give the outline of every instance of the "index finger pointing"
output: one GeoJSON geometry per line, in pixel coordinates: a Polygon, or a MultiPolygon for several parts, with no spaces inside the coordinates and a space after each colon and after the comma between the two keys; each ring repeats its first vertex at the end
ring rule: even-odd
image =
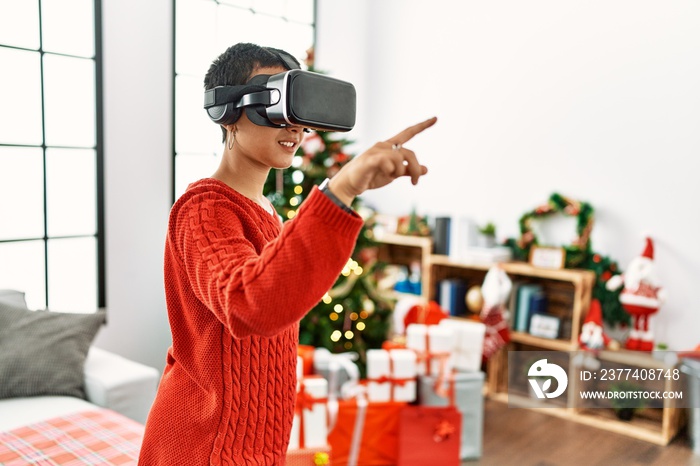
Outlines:
{"type": "Polygon", "coordinates": [[[434,125],[437,120],[437,117],[433,117],[429,119],[417,124],[411,126],[405,129],[391,138],[386,141],[395,144],[403,144],[411,139],[415,136],[423,131],[428,128],[434,125]]]}

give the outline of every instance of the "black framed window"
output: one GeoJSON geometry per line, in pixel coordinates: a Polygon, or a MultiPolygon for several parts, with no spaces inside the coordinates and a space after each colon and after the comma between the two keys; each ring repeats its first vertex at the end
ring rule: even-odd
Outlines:
{"type": "Polygon", "coordinates": [[[101,106],[100,0],[6,0],[0,3],[0,165],[0,288],[24,290],[29,308],[90,313],[105,306],[102,125],[101,106]]]}
{"type": "Polygon", "coordinates": [[[218,166],[223,149],[220,127],[210,121],[203,108],[203,78],[212,61],[228,47],[239,42],[250,42],[284,49],[301,61],[306,57],[306,51],[315,44],[315,0],[173,0],[175,16],[174,89],[174,186],[173,200],[182,194],[190,182],[212,175],[218,166]]]}

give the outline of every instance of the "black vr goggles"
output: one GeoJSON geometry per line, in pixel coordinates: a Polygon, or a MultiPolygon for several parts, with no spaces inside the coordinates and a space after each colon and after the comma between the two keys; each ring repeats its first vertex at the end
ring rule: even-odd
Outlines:
{"type": "Polygon", "coordinates": [[[349,131],[354,127],[356,111],[356,94],[354,86],[350,83],[312,72],[298,69],[293,69],[274,75],[255,75],[246,85],[232,86],[220,86],[205,91],[204,106],[210,118],[215,122],[222,125],[235,123],[245,108],[247,117],[255,124],[262,126],[279,127],[295,125],[323,131],[349,131]]]}

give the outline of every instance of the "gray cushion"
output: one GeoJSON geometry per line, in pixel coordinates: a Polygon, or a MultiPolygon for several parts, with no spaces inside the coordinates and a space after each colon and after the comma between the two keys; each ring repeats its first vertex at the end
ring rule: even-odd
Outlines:
{"type": "Polygon", "coordinates": [[[0,303],[6,303],[15,305],[23,308],[27,308],[27,304],[25,298],[25,293],[20,291],[9,289],[0,289],[0,303]]]}
{"type": "Polygon", "coordinates": [[[87,314],[64,313],[44,311],[33,311],[0,301],[0,399],[6,398],[48,395],[64,395],[85,398],[83,369],[86,356],[90,346],[105,319],[105,311],[87,314]]]}

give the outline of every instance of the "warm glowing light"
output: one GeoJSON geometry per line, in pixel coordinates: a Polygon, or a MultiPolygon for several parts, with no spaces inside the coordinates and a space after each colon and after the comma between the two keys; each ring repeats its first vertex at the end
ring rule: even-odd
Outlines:
{"type": "Polygon", "coordinates": [[[350,330],[349,330],[344,333],[345,338],[349,340],[353,339],[354,336],[354,332],[350,330]]]}
{"type": "Polygon", "coordinates": [[[356,329],[359,331],[363,331],[365,328],[366,327],[364,322],[358,322],[356,325],[356,329]]]}
{"type": "Polygon", "coordinates": [[[339,316],[337,313],[334,312],[330,314],[329,317],[332,321],[334,321],[338,320],[339,316]]]}
{"type": "Polygon", "coordinates": [[[359,317],[357,313],[353,312],[350,315],[350,319],[354,321],[358,319],[358,317],[359,317]]]}
{"type": "Polygon", "coordinates": [[[354,273],[359,276],[360,275],[363,273],[363,270],[361,266],[357,266],[354,270],[354,273]]]}
{"type": "Polygon", "coordinates": [[[322,299],[325,304],[329,304],[332,302],[332,298],[331,297],[327,292],[323,297],[322,299]]]}
{"type": "Polygon", "coordinates": [[[344,312],[343,311],[343,306],[341,304],[337,304],[334,306],[334,310],[338,313],[344,312]]]}
{"type": "Polygon", "coordinates": [[[294,210],[289,210],[287,214],[288,219],[291,219],[295,217],[296,213],[296,211],[294,210]]]}
{"type": "Polygon", "coordinates": [[[340,331],[338,330],[336,330],[331,334],[330,339],[335,342],[339,341],[342,335],[340,331]]]}
{"type": "Polygon", "coordinates": [[[365,319],[369,316],[369,314],[368,312],[363,310],[363,311],[360,312],[360,318],[365,319]]]}
{"type": "Polygon", "coordinates": [[[303,190],[302,186],[298,185],[294,187],[294,193],[298,195],[300,195],[303,191],[303,190]]]}
{"type": "Polygon", "coordinates": [[[297,206],[299,203],[299,199],[296,197],[294,197],[289,200],[289,204],[292,206],[297,206]]]}

